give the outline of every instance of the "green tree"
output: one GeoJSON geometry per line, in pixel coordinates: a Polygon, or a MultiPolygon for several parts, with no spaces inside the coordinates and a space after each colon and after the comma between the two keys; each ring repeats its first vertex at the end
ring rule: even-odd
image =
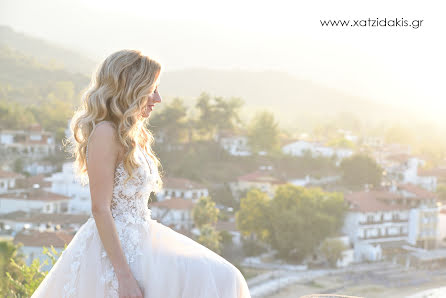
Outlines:
{"type": "Polygon", "coordinates": [[[226,101],[223,97],[214,97],[215,104],[213,107],[215,116],[217,129],[218,131],[225,130],[235,130],[236,126],[242,123],[239,115],[239,111],[243,104],[243,100],[237,97],[232,97],[226,101]]]}
{"type": "Polygon", "coordinates": [[[280,130],[278,124],[275,120],[273,112],[263,111],[256,114],[249,124],[248,131],[248,143],[252,151],[256,153],[263,151],[270,153],[276,152],[280,150],[279,136],[280,130]]]}
{"type": "Polygon", "coordinates": [[[215,203],[210,196],[204,196],[199,199],[197,203],[194,207],[192,211],[192,215],[194,222],[197,227],[201,229],[205,224],[215,225],[218,219],[218,215],[220,210],[215,207],[215,203]]]}
{"type": "Polygon", "coordinates": [[[195,106],[199,113],[198,119],[194,122],[199,134],[208,139],[213,137],[217,133],[222,130],[233,130],[242,122],[239,115],[239,111],[243,104],[243,100],[237,97],[232,97],[226,100],[222,97],[216,97],[212,98],[208,93],[202,92],[198,98],[195,106]]]}
{"type": "MultiPolygon", "coordinates": [[[[25,264],[24,257],[19,251],[21,244],[14,245],[11,241],[5,241],[0,243],[2,265],[0,271],[1,275],[1,284],[0,293],[2,297],[30,297],[34,292],[48,273],[48,272],[40,270],[43,266],[49,263],[47,258],[42,264],[38,258],[34,259],[29,266],[25,264]]],[[[43,247],[43,254],[47,255],[53,266],[56,262],[67,246],[66,244],[63,251],[57,252],[52,245],[50,251],[47,247],[43,247]]]]}
{"type": "Polygon", "coordinates": [[[367,155],[363,154],[356,154],[342,160],[340,166],[343,173],[343,179],[346,184],[350,186],[362,187],[365,184],[371,184],[376,187],[380,185],[381,182],[383,169],[377,164],[375,160],[367,155]]]}
{"type": "Polygon", "coordinates": [[[13,259],[16,263],[23,264],[24,262],[24,257],[20,250],[21,245],[20,243],[16,245],[11,241],[1,241],[0,244],[0,296],[5,297],[6,295],[7,284],[8,286],[6,272],[8,272],[12,275],[16,275],[19,273],[11,263],[13,259]]]}
{"type": "Polygon", "coordinates": [[[338,231],[342,225],[344,220],[345,207],[343,197],[341,193],[333,192],[334,193],[326,192],[319,188],[307,188],[287,184],[278,188],[274,197],[270,204],[269,212],[271,224],[271,245],[279,251],[279,255],[286,258],[293,258],[300,260],[313,251],[322,240],[338,231]]]}
{"type": "Polygon", "coordinates": [[[202,92],[198,98],[195,106],[199,112],[199,116],[195,123],[196,123],[196,129],[198,130],[199,134],[204,136],[210,138],[214,135],[216,128],[216,124],[214,120],[213,110],[211,101],[211,97],[207,92],[202,92]]]}
{"type": "Polygon", "coordinates": [[[440,200],[444,202],[446,201],[446,186],[445,184],[442,184],[438,185],[436,192],[438,196],[439,200],[440,200]]]}
{"type": "Polygon", "coordinates": [[[150,125],[153,129],[155,134],[160,134],[163,139],[163,144],[167,145],[174,144],[172,145],[178,144],[184,142],[187,136],[187,109],[182,99],[176,97],[169,103],[158,113],[154,114],[150,121],[150,125]]]}
{"type": "Polygon", "coordinates": [[[335,267],[337,263],[337,261],[343,257],[343,253],[347,248],[344,243],[344,242],[339,239],[332,238],[328,238],[323,241],[321,245],[320,250],[322,254],[327,260],[329,262],[330,266],[335,267]]]}
{"type": "Polygon", "coordinates": [[[198,239],[198,242],[203,245],[215,252],[219,254],[221,253],[221,245],[222,237],[219,232],[217,232],[215,228],[209,224],[204,224],[200,229],[200,235],[198,239]]]}
{"type": "Polygon", "coordinates": [[[246,197],[241,198],[240,203],[240,209],[235,214],[237,227],[245,237],[247,236],[264,241],[270,236],[270,230],[268,224],[268,211],[270,199],[267,194],[254,187],[247,192],[246,197]]]}

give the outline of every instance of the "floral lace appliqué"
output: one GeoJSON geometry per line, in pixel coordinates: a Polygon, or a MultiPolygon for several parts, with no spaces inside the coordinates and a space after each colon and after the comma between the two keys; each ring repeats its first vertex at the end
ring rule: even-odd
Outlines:
{"type": "MultiPolygon", "coordinates": [[[[111,204],[111,211],[116,227],[119,238],[128,264],[135,262],[138,256],[142,255],[140,248],[141,235],[137,226],[144,225],[146,229],[150,229],[151,215],[151,211],[148,207],[148,202],[151,192],[155,192],[159,191],[156,183],[160,176],[157,168],[154,162],[141,149],[136,151],[136,159],[141,165],[134,170],[132,179],[126,180],[129,176],[121,161],[115,171],[113,194],[111,204]]],[[[79,236],[78,240],[81,244],[75,247],[79,248],[74,253],[74,259],[71,265],[71,278],[69,283],[64,286],[64,297],[73,297],[77,294],[77,289],[76,285],[79,277],[80,261],[82,256],[88,248],[86,245],[90,240],[94,233],[98,233],[95,222],[85,229],[79,236]]],[[[99,278],[103,282],[107,292],[107,297],[118,298],[118,280],[112,265],[103,246],[101,256],[105,269],[104,275],[99,278]]],[[[89,221],[95,219],[91,216],[89,221]]]]}

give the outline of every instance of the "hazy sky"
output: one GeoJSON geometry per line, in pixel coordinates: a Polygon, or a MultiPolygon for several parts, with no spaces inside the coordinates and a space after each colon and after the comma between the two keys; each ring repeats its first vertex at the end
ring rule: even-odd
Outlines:
{"type": "Polygon", "coordinates": [[[166,0],[150,1],[82,0],[78,1],[56,0],[26,1],[22,0],[0,1],[0,24],[9,25],[14,29],[56,42],[81,51],[98,60],[120,48],[138,48],[161,61],[166,71],[187,67],[258,69],[273,69],[286,71],[296,76],[337,88],[349,94],[362,96],[376,101],[409,105],[424,113],[430,113],[436,117],[443,117],[446,110],[446,99],[444,89],[446,62],[446,25],[442,1],[233,1],[172,1],[166,0]],[[404,27],[321,27],[320,19],[389,19],[424,20],[418,29],[404,27]]]}

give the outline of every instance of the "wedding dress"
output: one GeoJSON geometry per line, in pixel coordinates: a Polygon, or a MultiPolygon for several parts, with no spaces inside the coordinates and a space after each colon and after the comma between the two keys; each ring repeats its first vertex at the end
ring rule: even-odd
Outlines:
{"type": "MultiPolygon", "coordinates": [[[[128,174],[121,163],[116,167],[111,210],[122,247],[131,270],[141,289],[145,298],[251,298],[245,278],[235,266],[216,253],[195,241],[151,218],[151,210],[147,207],[150,193],[156,191],[155,179],[159,174],[155,162],[138,146],[134,157],[140,162],[140,166],[134,170],[134,177],[123,185],[128,174]]],[[[34,293],[31,298],[74,297],[82,298],[95,297],[118,297],[118,281],[111,263],[103,246],[93,216],[91,217],[82,225],[34,293]]]]}

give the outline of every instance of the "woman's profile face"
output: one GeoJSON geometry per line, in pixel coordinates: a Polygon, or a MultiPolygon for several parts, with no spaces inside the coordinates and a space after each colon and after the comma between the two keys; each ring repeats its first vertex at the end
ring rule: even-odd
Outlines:
{"type": "Polygon", "coordinates": [[[155,88],[154,92],[153,92],[148,96],[148,100],[146,104],[143,108],[142,113],[142,117],[146,118],[147,116],[148,118],[155,105],[157,103],[161,102],[161,98],[160,94],[158,90],[159,85],[159,81],[158,81],[155,88]]]}

